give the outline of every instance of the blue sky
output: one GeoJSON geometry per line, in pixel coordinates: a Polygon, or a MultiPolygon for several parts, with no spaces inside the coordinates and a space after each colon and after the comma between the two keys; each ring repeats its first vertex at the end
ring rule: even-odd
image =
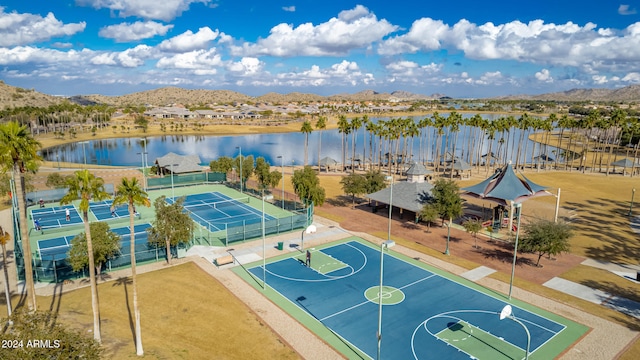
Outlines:
{"type": "Polygon", "coordinates": [[[581,88],[617,88],[640,83],[640,3],[627,0],[623,2],[560,0],[518,1],[408,1],[292,0],[286,1],[198,0],[6,0],[0,4],[0,79],[8,84],[56,95],[94,94],[117,95],[169,86],[197,89],[228,89],[255,96],[271,92],[304,92],[326,95],[372,90],[383,92],[403,90],[425,95],[438,94],[466,98],[522,94],[537,94],[581,88]]]}

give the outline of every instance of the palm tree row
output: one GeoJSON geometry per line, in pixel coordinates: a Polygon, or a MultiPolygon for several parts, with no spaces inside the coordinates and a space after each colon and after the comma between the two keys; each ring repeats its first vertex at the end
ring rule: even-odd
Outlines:
{"type": "MultiPolygon", "coordinates": [[[[37,311],[37,303],[32,264],[32,253],[29,236],[24,187],[24,177],[26,172],[36,172],[41,159],[37,153],[41,146],[31,135],[26,126],[14,121],[10,121],[0,124],[0,148],[1,160],[0,165],[4,173],[11,172],[15,190],[15,200],[22,249],[27,297],[27,304],[30,311],[37,311]]],[[[94,328],[93,332],[95,341],[101,343],[100,316],[94,255],[88,216],[90,201],[100,201],[111,197],[105,190],[103,179],[96,177],[86,169],[77,171],[66,179],[67,192],[60,201],[61,206],[79,200],[78,208],[82,214],[82,219],[85,230],[91,292],[94,328]]],[[[121,183],[117,188],[117,194],[113,201],[113,206],[127,203],[129,212],[131,237],[130,245],[133,288],[133,300],[135,319],[135,335],[137,355],[142,356],[143,352],[141,339],[140,314],[138,306],[135,253],[134,222],[135,206],[151,206],[147,193],[143,191],[136,178],[129,179],[123,178],[121,183]]],[[[9,235],[1,230],[3,250],[9,235]]],[[[7,305],[11,307],[10,300],[7,305]]]]}
{"type": "MultiPolygon", "coordinates": [[[[555,167],[569,169],[576,166],[584,171],[589,168],[593,171],[601,171],[604,165],[608,174],[610,161],[615,161],[618,155],[614,150],[624,142],[637,143],[637,136],[640,132],[640,124],[636,118],[626,116],[623,110],[618,109],[605,118],[595,109],[585,117],[574,118],[565,114],[559,117],[555,113],[543,118],[523,113],[520,117],[504,116],[491,120],[478,115],[466,118],[453,111],[445,117],[435,111],[431,116],[416,120],[412,118],[393,118],[374,122],[365,116],[348,119],[345,115],[339,116],[337,125],[341,138],[342,171],[349,160],[352,172],[356,167],[354,162],[360,160],[372,168],[386,166],[389,172],[396,171],[412,162],[431,163],[437,172],[442,170],[455,160],[460,159],[476,166],[477,172],[484,163],[487,174],[493,164],[514,163],[516,168],[523,169],[527,163],[539,169],[544,164],[555,163],[555,167]],[[357,134],[360,128],[363,132],[363,145],[357,144],[357,134]],[[556,146],[555,160],[551,160],[549,146],[556,146]],[[536,142],[527,141],[535,133],[541,133],[536,142]],[[459,144],[460,132],[465,142],[459,144]],[[552,135],[557,137],[554,145],[552,135]],[[588,153],[597,154],[587,158],[588,153]],[[360,150],[363,156],[359,159],[360,150]]],[[[307,141],[310,127],[305,132],[307,141]]],[[[637,145],[633,151],[639,151],[637,145]]]]}

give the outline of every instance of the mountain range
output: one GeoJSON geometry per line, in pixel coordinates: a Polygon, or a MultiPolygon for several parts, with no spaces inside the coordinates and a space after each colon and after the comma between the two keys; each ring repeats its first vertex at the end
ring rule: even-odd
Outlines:
{"type": "MultiPolygon", "coordinates": [[[[322,96],[315,94],[294,92],[286,94],[281,94],[273,92],[256,97],[229,90],[215,90],[187,89],[175,87],[166,87],[118,96],[108,96],[96,94],[67,97],[44,94],[31,89],[25,89],[12,86],[0,81],[0,108],[4,109],[24,106],[43,107],[60,103],[66,100],[83,105],[100,104],[105,104],[113,106],[140,105],[149,105],[162,106],[172,104],[195,105],[239,103],[268,103],[275,104],[321,102],[399,101],[436,100],[447,96],[442,94],[422,95],[400,90],[389,93],[382,93],[371,90],[367,90],[351,94],[345,93],[328,96],[322,96]]],[[[501,100],[528,100],[573,102],[584,101],[609,102],[640,102],[640,85],[632,85],[623,88],[615,89],[576,89],[560,92],[536,95],[510,95],[492,99],[501,100]]]]}

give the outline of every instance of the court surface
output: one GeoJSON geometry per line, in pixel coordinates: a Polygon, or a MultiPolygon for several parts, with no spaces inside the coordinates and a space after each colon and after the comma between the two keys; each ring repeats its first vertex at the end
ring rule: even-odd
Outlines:
{"type": "MultiPolygon", "coordinates": [[[[526,325],[531,335],[530,356],[533,360],[555,358],[584,334],[588,328],[556,315],[483,288],[473,283],[385,249],[382,300],[382,326],[381,359],[524,359],[528,339],[523,326],[510,319],[499,320],[499,312],[508,303],[513,306],[513,315],[526,325]]],[[[311,267],[305,267],[305,254],[284,255],[266,265],[266,280],[269,288],[278,292],[271,295],[274,301],[350,358],[376,358],[380,278],[380,250],[368,243],[356,238],[351,238],[347,241],[329,244],[311,251],[311,267]]],[[[263,271],[261,262],[246,266],[255,279],[248,279],[240,268],[235,271],[257,287],[262,283],[263,271]]]]}
{"type": "MultiPolygon", "coordinates": [[[[193,220],[212,231],[218,231],[223,230],[228,227],[260,223],[262,220],[262,212],[248,204],[248,197],[234,199],[219,192],[211,192],[197,194],[187,195],[183,204],[184,208],[189,214],[193,220]]],[[[275,219],[272,215],[265,214],[265,221],[275,219]]],[[[170,204],[174,202],[174,198],[167,198],[166,201],[170,204]]]]}
{"type": "Polygon", "coordinates": [[[107,221],[111,219],[117,219],[127,217],[129,217],[128,204],[122,204],[112,209],[112,200],[106,200],[104,201],[94,202],[90,202],[90,208],[91,212],[95,215],[98,221],[107,221]]]}
{"type": "Polygon", "coordinates": [[[66,226],[82,224],[82,217],[73,205],[66,205],[64,206],[41,208],[36,208],[31,210],[30,215],[34,228],[36,228],[36,221],[38,222],[42,231],[49,229],[60,228],[66,226]],[[70,219],[66,220],[66,211],[69,210],[70,219]]]}
{"type": "MultiPolygon", "coordinates": [[[[38,241],[38,252],[42,260],[62,260],[67,258],[71,243],[75,235],[73,236],[66,236],[38,241]]],[[[149,224],[134,224],[135,246],[137,248],[146,248],[148,241],[146,229],[152,226],[149,224]]],[[[130,227],[128,226],[116,228],[110,230],[121,237],[120,246],[122,254],[130,254],[130,227]]]]}

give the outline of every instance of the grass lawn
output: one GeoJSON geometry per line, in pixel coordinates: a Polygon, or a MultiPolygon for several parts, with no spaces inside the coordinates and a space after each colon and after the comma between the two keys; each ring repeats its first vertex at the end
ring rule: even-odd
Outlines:
{"type": "MultiPolygon", "coordinates": [[[[145,358],[152,359],[300,359],[299,355],[286,344],[245,305],[221,284],[192,263],[180,265],[139,275],[138,280],[143,342],[145,358]]],[[[113,359],[131,359],[136,358],[131,319],[133,310],[130,278],[101,283],[98,288],[100,302],[103,344],[106,350],[104,358],[113,359]]],[[[57,296],[39,297],[38,301],[40,310],[50,309],[57,312],[61,322],[83,331],[91,331],[92,320],[90,288],[86,287],[57,296]]],[[[0,312],[6,313],[6,308],[0,308],[0,312]]]]}

